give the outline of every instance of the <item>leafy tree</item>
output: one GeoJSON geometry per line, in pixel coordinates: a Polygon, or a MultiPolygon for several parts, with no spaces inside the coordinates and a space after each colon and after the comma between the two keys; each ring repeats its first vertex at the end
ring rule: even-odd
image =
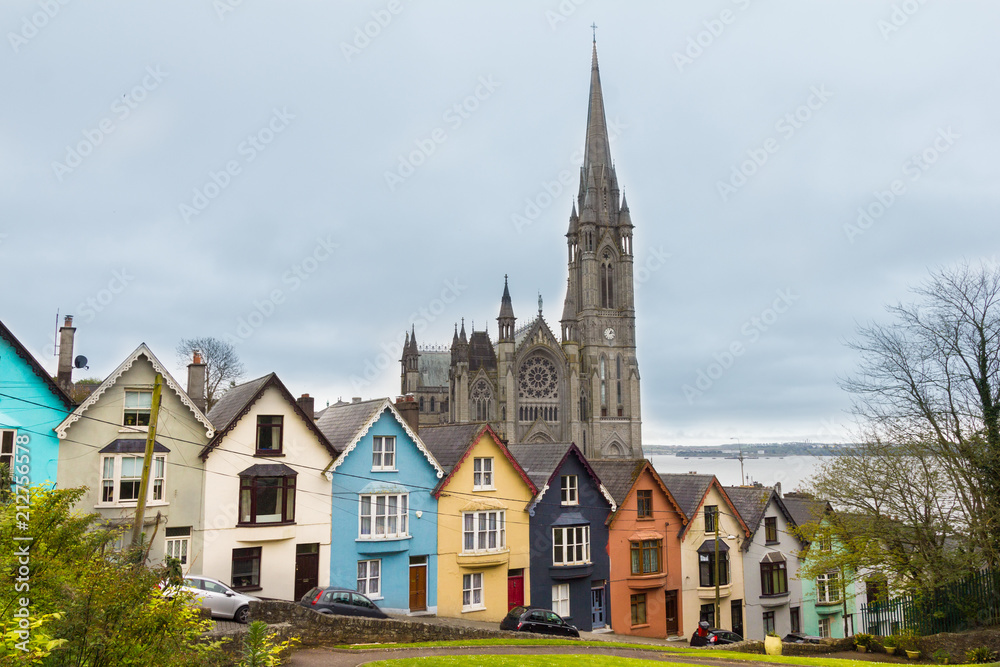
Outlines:
{"type": "Polygon", "coordinates": [[[991,265],[964,265],[932,272],[925,282],[913,289],[915,301],[888,307],[889,322],[864,325],[849,346],[861,355],[860,369],[841,384],[854,395],[853,411],[858,424],[857,445],[851,456],[830,459],[810,481],[811,491],[831,501],[840,512],[834,527],[856,565],[880,572],[899,587],[932,588],[984,566],[1000,567],[1000,269],[991,265]]]}
{"type": "Polygon", "coordinates": [[[181,364],[185,365],[191,362],[193,351],[199,351],[206,365],[206,381],[207,407],[209,411],[228,387],[232,386],[245,375],[245,368],[235,348],[231,343],[212,337],[199,337],[201,338],[184,339],[178,344],[176,351],[181,364]]]}

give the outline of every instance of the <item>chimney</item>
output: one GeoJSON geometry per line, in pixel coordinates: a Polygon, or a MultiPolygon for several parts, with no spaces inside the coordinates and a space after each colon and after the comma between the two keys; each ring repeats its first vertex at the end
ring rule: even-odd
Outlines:
{"type": "Polygon", "coordinates": [[[354,403],[354,404],[362,402],[362,397],[352,397],[352,403],[354,403]]]}
{"type": "Polygon", "coordinates": [[[408,394],[404,396],[398,396],[395,403],[396,409],[415,433],[419,431],[419,407],[412,394],[408,394]]]}
{"type": "Polygon", "coordinates": [[[780,498],[782,497],[782,487],[780,481],[776,481],[774,484],[774,490],[776,495],[780,498]]]}
{"type": "Polygon", "coordinates": [[[298,405],[306,414],[309,418],[315,420],[315,402],[314,397],[312,397],[307,393],[300,395],[302,396],[295,400],[298,405]]]}
{"type": "Polygon", "coordinates": [[[204,363],[199,350],[194,350],[192,362],[188,366],[188,374],[187,393],[197,407],[203,412],[207,412],[206,381],[206,364],[204,363]]]}
{"type": "Polygon", "coordinates": [[[72,326],[73,322],[73,316],[67,315],[64,321],[64,326],[59,329],[59,356],[56,382],[61,389],[68,394],[72,391],[73,350],[74,344],[74,338],[76,329],[72,326]]]}

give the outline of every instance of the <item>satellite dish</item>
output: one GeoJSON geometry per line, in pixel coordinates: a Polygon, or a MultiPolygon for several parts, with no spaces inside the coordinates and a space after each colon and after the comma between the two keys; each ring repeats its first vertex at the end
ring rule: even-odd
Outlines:
{"type": "Polygon", "coordinates": [[[74,360],[74,367],[78,369],[84,368],[89,370],[89,366],[86,365],[88,361],[86,357],[82,355],[77,355],[74,360]]]}

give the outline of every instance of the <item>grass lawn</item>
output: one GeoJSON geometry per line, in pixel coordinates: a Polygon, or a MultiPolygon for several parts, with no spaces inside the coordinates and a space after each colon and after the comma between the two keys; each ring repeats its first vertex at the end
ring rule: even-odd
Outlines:
{"type": "Polygon", "coordinates": [[[443,667],[475,665],[480,667],[578,667],[582,664],[591,667],[662,667],[673,663],[640,659],[593,655],[506,655],[490,656],[486,655],[464,656],[444,656],[390,660],[368,663],[365,667],[443,667]]]}

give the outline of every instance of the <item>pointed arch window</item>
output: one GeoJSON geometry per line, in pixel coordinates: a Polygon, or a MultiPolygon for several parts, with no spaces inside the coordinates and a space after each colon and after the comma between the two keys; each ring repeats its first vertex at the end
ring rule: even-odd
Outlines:
{"type": "Polygon", "coordinates": [[[606,249],[602,256],[604,260],[599,267],[599,274],[601,305],[602,308],[614,308],[614,268],[611,261],[611,254],[606,249]]]}
{"type": "Polygon", "coordinates": [[[491,385],[485,379],[481,378],[474,384],[470,398],[475,410],[476,421],[490,421],[493,417],[493,394],[491,385]]]}
{"type": "Polygon", "coordinates": [[[435,412],[435,398],[433,395],[430,399],[430,412],[435,412]]]}

